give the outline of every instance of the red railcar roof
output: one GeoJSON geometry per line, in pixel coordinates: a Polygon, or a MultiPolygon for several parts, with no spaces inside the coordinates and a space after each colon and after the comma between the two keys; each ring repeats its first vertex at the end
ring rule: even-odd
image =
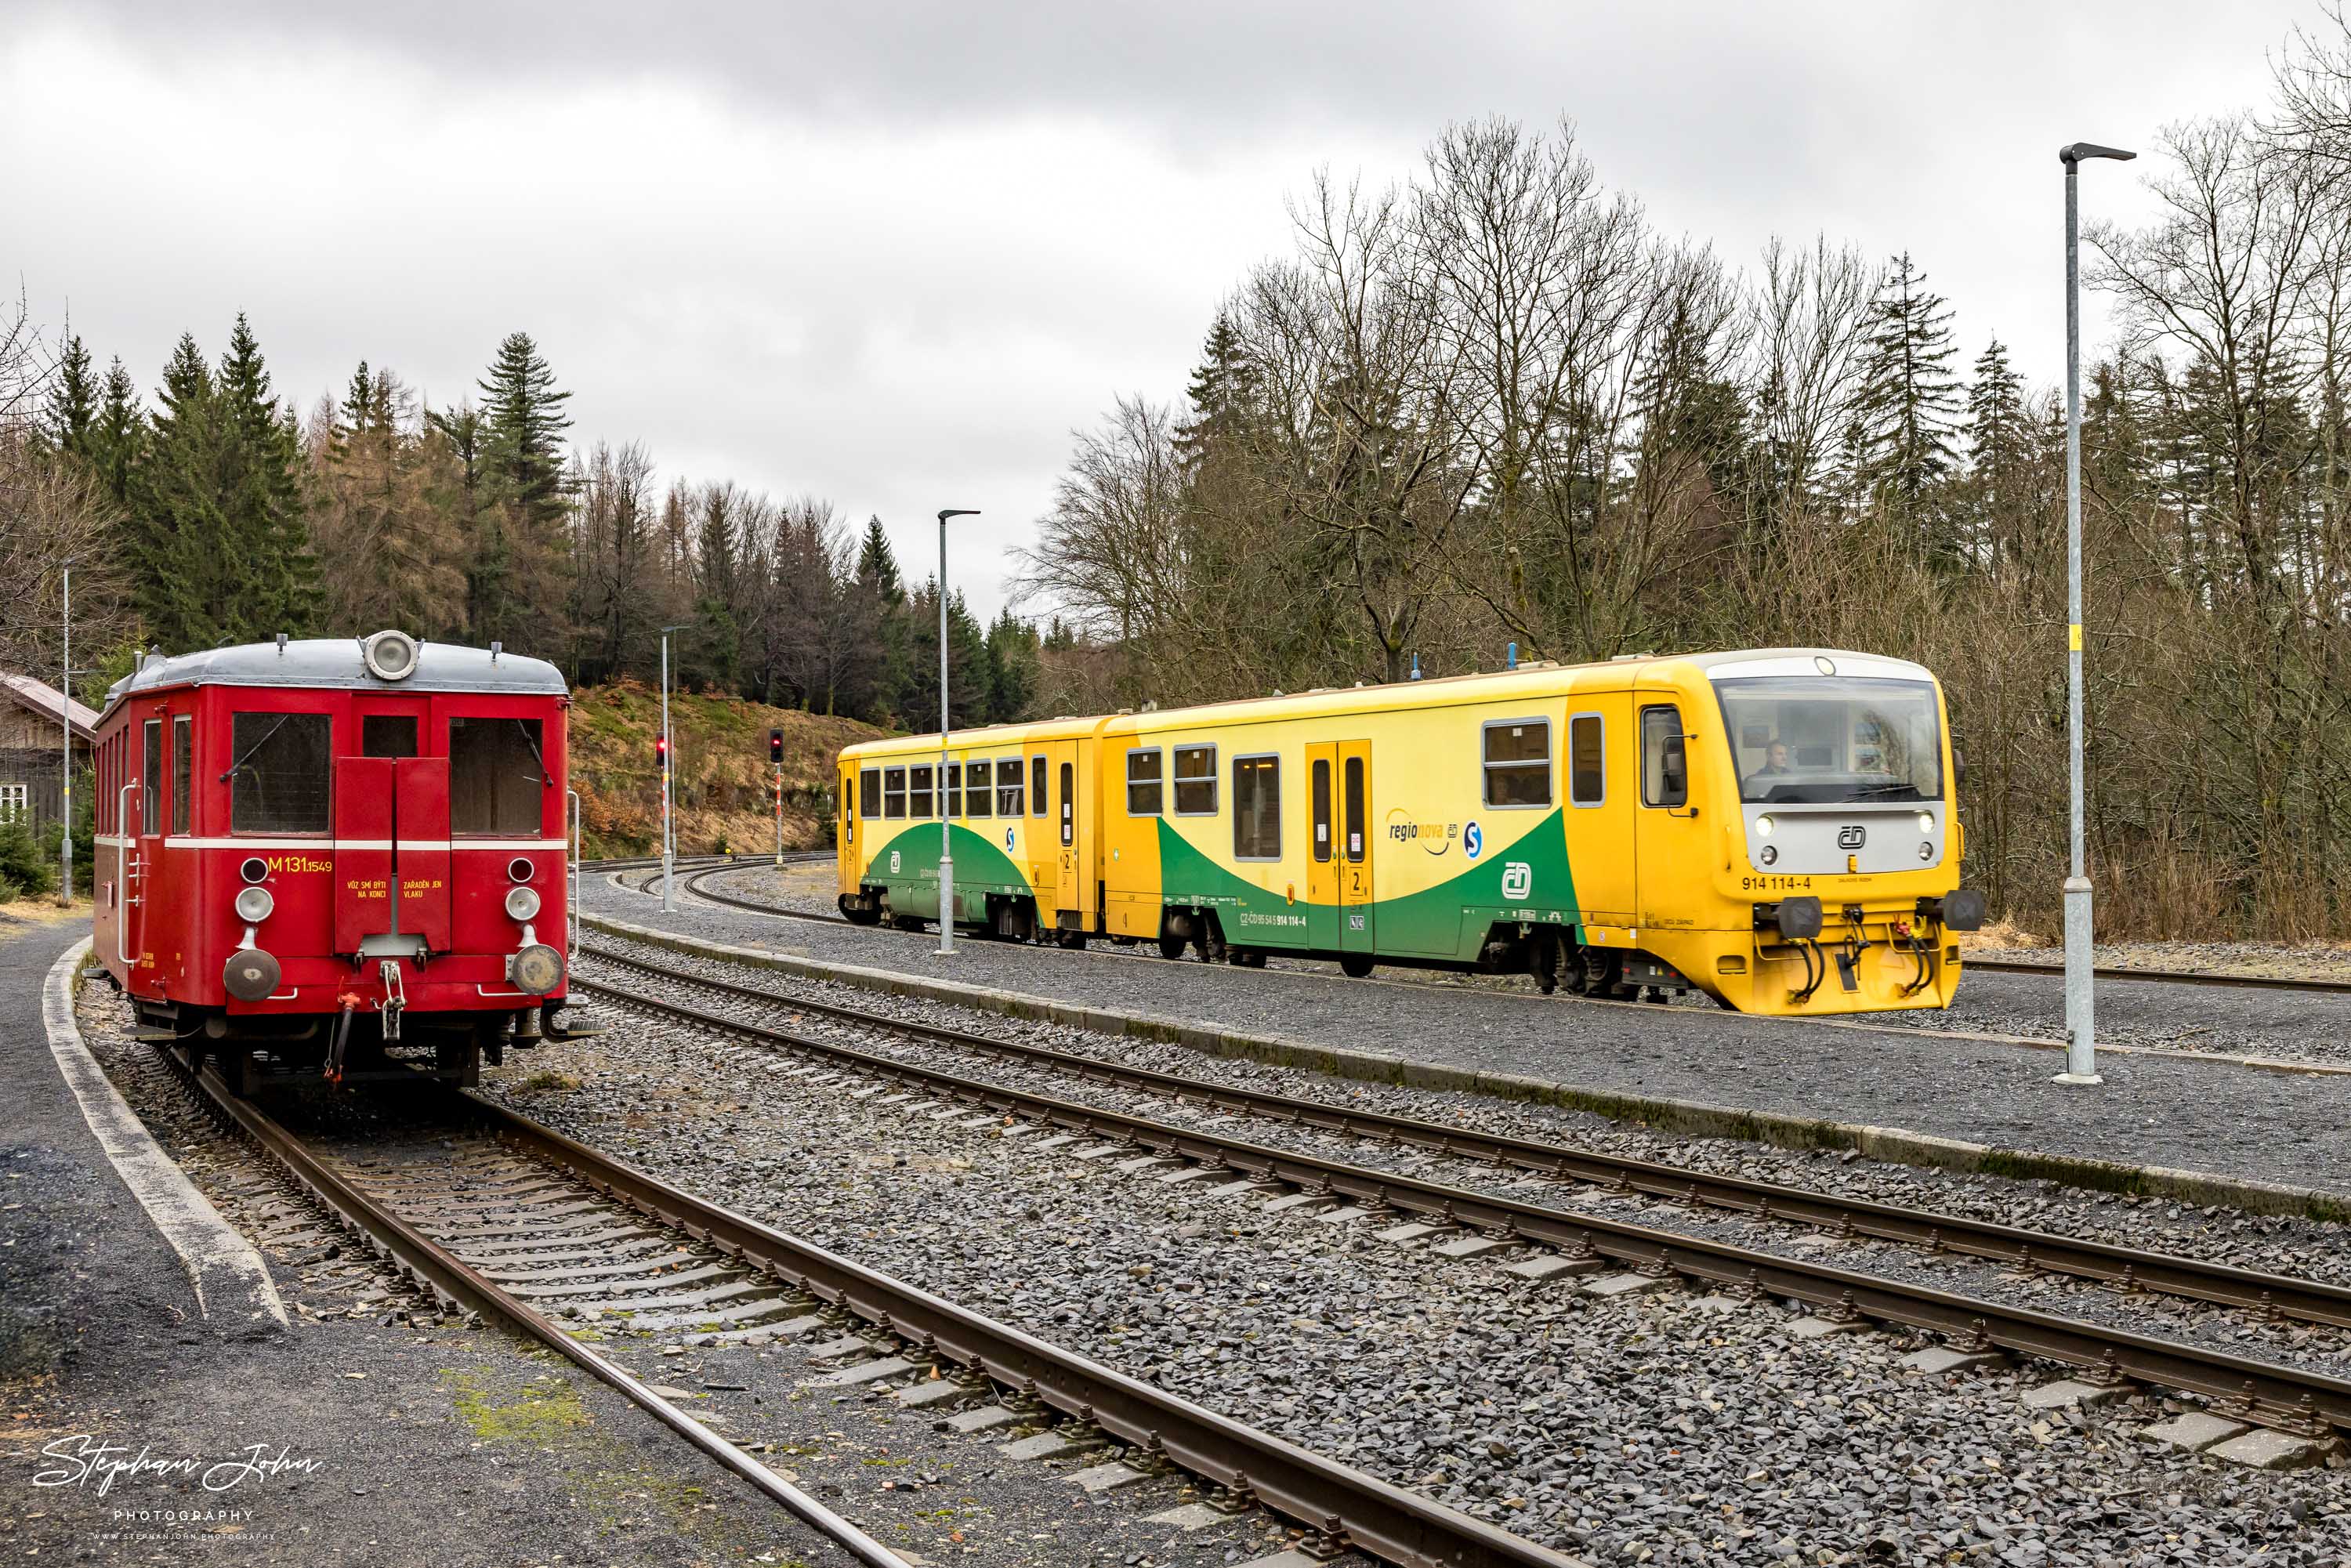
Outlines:
{"type": "Polygon", "coordinates": [[[207,685],[350,689],[391,693],[492,693],[520,695],[564,695],[569,688],[559,668],[548,661],[468,645],[421,643],[414,672],[398,681],[381,679],[370,671],[362,655],[362,640],[336,638],[234,645],[171,657],[154,656],[108,691],[108,714],[128,695],[164,688],[207,685]]]}

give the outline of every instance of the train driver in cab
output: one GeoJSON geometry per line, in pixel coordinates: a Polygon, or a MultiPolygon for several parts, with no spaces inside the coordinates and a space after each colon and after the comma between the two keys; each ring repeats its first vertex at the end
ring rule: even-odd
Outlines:
{"type": "Polygon", "coordinates": [[[1767,744],[1765,763],[1758,777],[1790,777],[1793,771],[1789,765],[1790,758],[1789,747],[1784,740],[1775,737],[1767,744]]]}

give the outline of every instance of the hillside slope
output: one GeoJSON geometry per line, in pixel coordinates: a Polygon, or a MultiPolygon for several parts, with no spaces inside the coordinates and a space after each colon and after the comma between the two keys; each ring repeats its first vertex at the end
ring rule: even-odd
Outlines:
{"type": "MultiPolygon", "coordinates": [[[[768,734],[772,727],[785,730],[785,847],[811,849],[830,842],[829,800],[837,751],[883,733],[857,721],[768,706],[726,696],[673,693],[671,698],[676,849],[681,853],[765,852],[775,842],[768,734]]],[[[659,794],[653,740],[660,727],[661,696],[637,682],[575,690],[569,730],[571,783],[580,795],[587,858],[656,853],[659,846],[659,794]]]]}

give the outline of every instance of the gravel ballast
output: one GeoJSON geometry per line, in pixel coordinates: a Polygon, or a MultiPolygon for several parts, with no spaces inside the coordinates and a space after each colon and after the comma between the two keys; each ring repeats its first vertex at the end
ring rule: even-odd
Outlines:
{"type": "Polygon", "coordinates": [[[1879,1333],[1799,1340],[1783,1306],[1755,1302],[1713,1310],[1674,1291],[1608,1301],[1378,1240],[1363,1225],[1326,1225],[1129,1173],[1025,1147],[1025,1141],[931,1120],[773,1071],[771,1056],[633,1015],[601,1040],[562,1049],[578,1090],[523,1090],[513,1068],[492,1089],[538,1118],[740,1209],[1404,1484],[1597,1562],[2335,1563],[2351,1537],[2351,1494],[2335,1469],[2273,1475],[2175,1457],[2137,1437],[2164,1408],[2145,1396],[2095,1410],[2026,1413],[2017,1397],[2045,1376],[2009,1369],[1936,1380],[1899,1370],[1900,1342],[1879,1333]]]}
{"type": "MultiPolygon", "coordinates": [[[[1557,1086],[1562,1095],[1710,1107],[1728,1124],[1742,1113],[1908,1131],[2019,1152],[2018,1169],[2037,1155],[2199,1171],[2351,1198],[2351,1185],[2329,1177],[2351,1166],[2351,1078],[2274,1073],[2193,1058],[2108,1054],[2105,1085],[2093,1092],[2052,1084],[2055,1053],[1903,1027],[1756,1018],[1713,1010],[1616,1005],[1121,957],[969,940],[941,956],[932,937],[776,918],[690,902],[665,915],[653,899],[590,877],[581,900],[588,912],[695,937],[1139,1016],[1298,1047],[1301,1056],[1321,1048],[1467,1074],[1514,1075],[1557,1086]]],[[[2204,1002],[2239,993],[2194,993],[2204,1002]]]]}

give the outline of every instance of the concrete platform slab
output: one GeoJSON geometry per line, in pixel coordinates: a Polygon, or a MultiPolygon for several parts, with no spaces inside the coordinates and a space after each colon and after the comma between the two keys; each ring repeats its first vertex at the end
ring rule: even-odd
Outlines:
{"type": "Polygon", "coordinates": [[[2145,1429],[2140,1435],[2149,1440],[2189,1452],[2199,1452],[2252,1430],[2246,1423],[2231,1420],[2205,1411],[2188,1411],[2145,1429]]]}
{"type": "Polygon", "coordinates": [[[2032,1409],[2050,1409],[2066,1407],[2092,1408],[2113,1403],[2127,1396],[2128,1390],[2121,1386],[2102,1386],[2065,1378],[2028,1391],[2022,1396],[2023,1405],[2032,1409]]]}
{"type": "Polygon", "coordinates": [[[1905,1355],[1901,1364],[1911,1370],[1930,1375],[1940,1375],[2002,1364],[2009,1358],[2000,1351],[1964,1352],[1947,1346],[1931,1346],[1905,1355]]]}
{"type": "Polygon", "coordinates": [[[1788,1325],[1787,1331],[1792,1337],[1801,1340],[1816,1340],[1838,1334],[1865,1332],[1874,1326],[1868,1322],[1860,1320],[1846,1322],[1807,1316],[1794,1321],[1788,1325]]]}
{"type": "Polygon", "coordinates": [[[2305,1468],[2320,1461],[2336,1446],[2330,1441],[2308,1439],[2273,1429],[2257,1428],[2204,1449],[2211,1457],[2235,1464],[2265,1470],[2283,1470],[2305,1468]]]}
{"type": "Polygon", "coordinates": [[[1148,1479],[1145,1472],[1133,1468],[1122,1461],[1114,1460],[1074,1472],[1069,1479],[1080,1486],[1089,1495],[1096,1495],[1116,1490],[1148,1479]]]}
{"type": "Polygon", "coordinates": [[[937,1423],[938,1429],[967,1434],[987,1430],[1018,1423],[1021,1418],[1018,1412],[999,1405],[989,1405],[947,1416],[937,1423]]]}
{"type": "Polygon", "coordinates": [[[1020,1460],[1042,1460],[1087,1451],[1102,1446],[1102,1439],[1092,1434],[1074,1433],[1065,1426],[998,1446],[998,1451],[1008,1458],[1020,1460]]]}

